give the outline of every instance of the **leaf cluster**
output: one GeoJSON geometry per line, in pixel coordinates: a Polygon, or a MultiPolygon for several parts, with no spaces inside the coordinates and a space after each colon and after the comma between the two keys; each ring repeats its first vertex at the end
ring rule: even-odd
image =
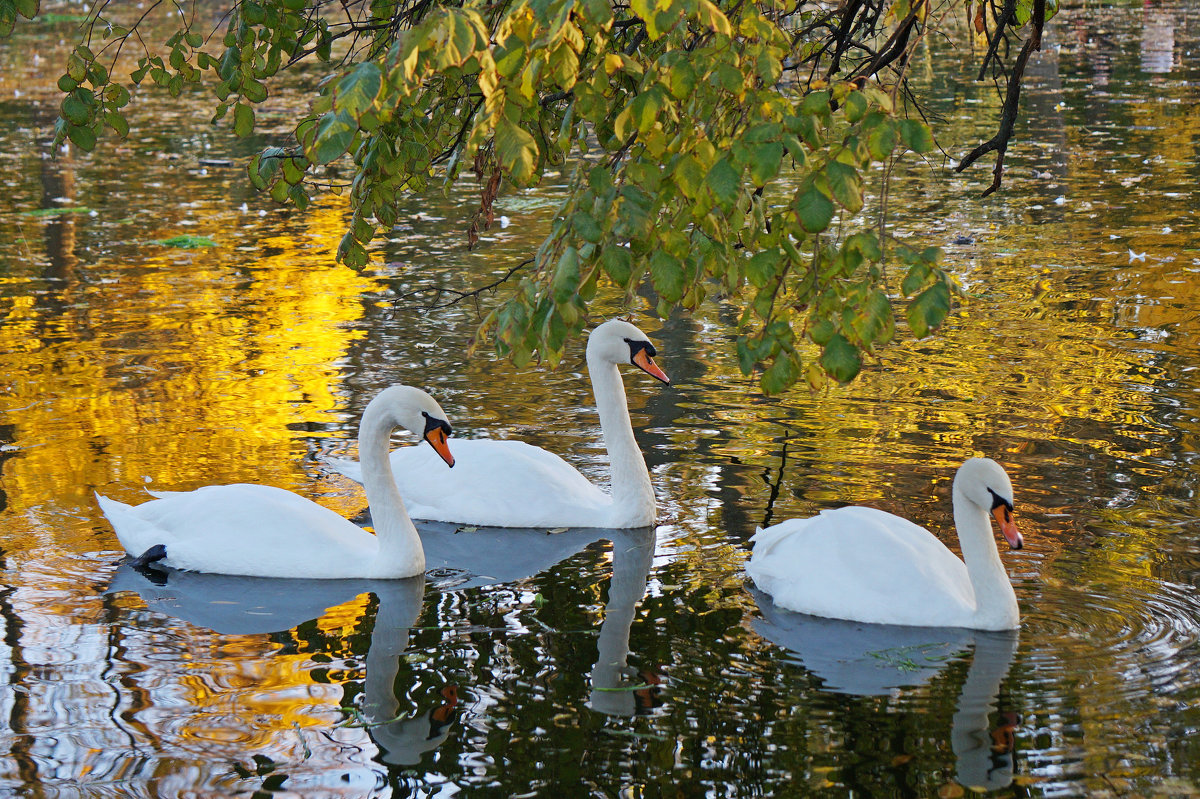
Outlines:
{"type": "MultiPolygon", "coordinates": [[[[139,18],[122,25],[106,17],[110,3],[95,10],[59,84],[64,94],[57,136],[90,150],[105,125],[124,137],[130,91],[148,81],[177,96],[192,84],[212,91],[215,123],[224,122],[239,136],[251,136],[273,77],[304,60],[325,63],[327,75],[290,139],[267,147],[249,163],[249,181],[279,201],[306,207],[311,187],[340,165],[352,164],[350,221],[337,257],[351,267],[365,266],[372,237],[397,223],[402,196],[471,174],[480,185],[480,206],[467,231],[471,243],[492,218],[492,203],[503,190],[536,185],[546,170],[568,168],[575,177],[547,238],[502,302],[485,317],[479,332],[519,364],[538,358],[556,363],[568,338],[579,332],[600,289],[623,292],[627,306],[647,295],[660,315],[718,300],[737,309],[739,366],[768,392],[855,378],[869,354],[895,336],[898,303],[913,334],[926,336],[946,318],[956,287],[940,266],[940,253],[898,246],[865,213],[894,158],[935,147],[930,127],[908,114],[905,66],[930,24],[927,0],[851,0],[837,9],[819,3],[733,0],[383,0],[326,7],[316,0],[238,0],[220,31],[198,31],[179,5],[180,26],[159,51],[142,50],[128,86],[110,78],[123,48],[138,39],[139,18]],[[899,286],[889,284],[887,264],[898,262],[905,271],[899,286]]],[[[0,0],[0,25],[14,14],[37,10],[21,0],[0,0]]],[[[1007,12],[1001,27],[1017,25],[1018,14],[1007,12]]]]}

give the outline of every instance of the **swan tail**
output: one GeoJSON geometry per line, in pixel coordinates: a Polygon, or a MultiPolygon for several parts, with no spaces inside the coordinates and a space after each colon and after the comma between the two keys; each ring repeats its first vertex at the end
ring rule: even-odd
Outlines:
{"type": "Polygon", "coordinates": [[[785,522],[765,529],[760,527],[756,529],[756,533],[749,539],[753,544],[753,557],[758,558],[768,555],[782,542],[798,529],[795,525],[785,522]]]}
{"type": "Polygon", "coordinates": [[[136,516],[134,507],[96,493],[96,499],[103,513],[112,526],[122,546],[129,554],[137,556],[147,552],[151,548],[162,543],[161,531],[153,524],[136,516]]]}
{"type": "Polygon", "coordinates": [[[357,460],[347,458],[335,457],[323,458],[323,463],[333,471],[346,477],[358,483],[362,483],[362,468],[361,463],[357,460]]]}

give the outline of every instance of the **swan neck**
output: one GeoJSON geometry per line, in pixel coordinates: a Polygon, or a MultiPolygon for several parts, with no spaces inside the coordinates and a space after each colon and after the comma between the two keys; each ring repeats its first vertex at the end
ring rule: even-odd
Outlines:
{"type": "Polygon", "coordinates": [[[646,508],[649,517],[653,516],[654,496],[649,474],[641,451],[636,441],[630,419],[626,395],[620,373],[616,364],[610,361],[589,357],[588,364],[602,432],[610,462],[611,494],[615,508],[646,508]]]}
{"type": "Polygon", "coordinates": [[[1012,779],[1012,753],[994,751],[995,742],[991,736],[990,714],[996,709],[1002,684],[1010,669],[1018,641],[1015,631],[998,633],[981,633],[976,640],[973,657],[960,693],[955,714],[952,721],[951,746],[955,756],[957,777],[959,783],[995,789],[1006,786],[1012,779]]]}
{"type": "Polygon", "coordinates": [[[612,573],[604,617],[597,640],[597,658],[590,676],[593,688],[589,704],[593,709],[612,715],[632,715],[635,711],[635,702],[628,691],[612,691],[620,685],[627,663],[630,646],[630,634],[638,603],[645,593],[649,572],[653,562],[654,548],[653,531],[647,528],[630,536],[618,535],[612,539],[612,573]]]}
{"type": "Polygon", "coordinates": [[[953,494],[954,519],[962,553],[974,594],[977,626],[981,629],[1012,629],[1018,626],[1019,613],[1014,590],[998,551],[989,516],[986,510],[968,498],[955,486],[953,494]]]}
{"type": "Polygon", "coordinates": [[[402,497],[394,480],[388,454],[390,436],[393,430],[400,425],[387,406],[372,402],[366,409],[360,425],[359,454],[362,470],[362,481],[370,508],[371,518],[378,541],[379,573],[405,576],[424,572],[425,559],[419,536],[405,508],[402,497]]]}

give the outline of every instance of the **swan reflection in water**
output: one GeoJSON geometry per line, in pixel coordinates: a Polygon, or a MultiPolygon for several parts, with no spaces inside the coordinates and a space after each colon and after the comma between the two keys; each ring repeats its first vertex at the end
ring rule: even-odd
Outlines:
{"type": "Polygon", "coordinates": [[[993,729],[989,722],[989,713],[996,708],[1001,685],[1009,671],[1018,645],[1018,631],[982,631],[959,628],[910,627],[861,623],[800,614],[776,608],[767,595],[750,588],[763,617],[754,621],[754,629],[769,641],[794,653],[805,669],[822,680],[825,691],[868,696],[898,694],[901,689],[921,686],[968,650],[974,650],[970,665],[960,690],[951,728],[951,746],[956,762],[956,781],[963,786],[993,790],[1010,785],[1014,772],[1014,714],[1001,713],[1002,723],[993,729]]]}
{"type": "Polygon", "coordinates": [[[628,668],[629,638],[638,603],[644,595],[655,552],[655,527],[623,529],[575,528],[549,534],[545,528],[469,528],[447,523],[423,523],[421,532],[431,576],[447,590],[523,581],[546,571],[601,540],[612,542],[612,574],[605,609],[597,640],[598,655],[591,673],[590,708],[606,714],[629,716],[652,709],[660,703],[658,696],[662,679],[652,668],[634,672],[628,668]],[[623,685],[625,678],[633,681],[623,685]]]}
{"type": "Polygon", "coordinates": [[[418,716],[397,719],[402,704],[395,685],[403,654],[408,645],[410,630],[420,615],[425,587],[424,575],[398,580],[310,580],[250,577],[133,567],[128,560],[120,564],[106,592],[136,592],[151,610],[226,635],[251,635],[283,632],[324,615],[329,609],[345,603],[368,591],[374,594],[378,603],[366,658],[362,710],[368,723],[367,731],[380,750],[380,758],[387,764],[410,765],[418,763],[424,753],[439,746],[448,736],[457,713],[458,686],[444,686],[431,709],[418,716]]]}
{"type": "MultiPolygon", "coordinates": [[[[133,567],[125,560],[113,576],[107,591],[138,593],[149,609],[228,636],[283,632],[318,617],[369,590],[379,600],[366,658],[362,710],[384,763],[409,766],[447,739],[458,712],[459,686],[443,686],[431,709],[418,717],[397,719],[403,698],[397,694],[396,683],[411,628],[420,615],[425,587],[425,576],[396,580],[313,580],[262,578],[133,567]]],[[[437,581],[451,583],[441,591],[516,582],[536,576],[598,541],[611,540],[613,573],[604,618],[598,634],[598,656],[591,673],[590,707],[606,714],[629,716],[655,706],[661,678],[650,669],[632,677],[645,688],[623,688],[622,681],[628,672],[629,636],[637,605],[645,591],[655,549],[654,528],[615,530],[580,528],[551,534],[545,529],[493,529],[464,530],[456,524],[423,523],[421,533],[428,566],[437,581]]]]}
{"type": "Polygon", "coordinates": [[[611,532],[612,550],[612,574],[604,616],[597,639],[597,658],[591,673],[591,690],[589,705],[593,710],[610,715],[630,716],[647,712],[661,703],[658,696],[662,679],[651,667],[635,672],[627,664],[630,647],[629,637],[637,606],[645,592],[655,552],[655,535],[653,527],[611,532]],[[621,684],[626,677],[634,681],[634,687],[621,684]]]}

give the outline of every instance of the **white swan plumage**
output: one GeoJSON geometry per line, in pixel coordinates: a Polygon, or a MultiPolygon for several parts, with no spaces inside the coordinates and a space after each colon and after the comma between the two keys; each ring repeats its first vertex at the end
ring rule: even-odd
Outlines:
{"type": "Polygon", "coordinates": [[[1000,465],[988,458],[970,458],[957,470],[952,489],[954,518],[964,559],[959,559],[930,532],[901,517],[876,509],[855,506],[823,511],[815,517],[789,520],[757,532],[747,574],[779,607],[813,615],[871,623],[998,630],[1017,629],[1020,615],[1013,588],[998,552],[988,516],[993,515],[1011,548],[1020,549],[1024,542],[1012,518],[1013,490],[1008,476],[1000,465]]]}
{"type": "MultiPolygon", "coordinates": [[[[414,518],[483,526],[510,527],[594,527],[620,529],[653,525],[656,516],[655,498],[645,461],[635,439],[618,364],[630,363],[666,384],[671,381],[652,360],[657,353],[647,336],[632,323],[614,319],[597,326],[589,336],[586,357],[610,464],[611,491],[604,491],[556,454],[518,440],[455,440],[456,467],[449,477],[435,470],[432,453],[414,448],[399,449],[391,454],[392,470],[409,512],[414,518]]],[[[355,460],[332,458],[326,462],[337,472],[361,482],[361,467],[355,460]]]]}
{"type": "Polygon", "coordinates": [[[157,498],[134,507],[97,494],[97,500],[125,550],[142,563],[156,562],[177,569],[238,575],[297,578],[353,578],[386,579],[410,577],[425,572],[425,559],[420,539],[392,479],[388,458],[389,435],[399,426],[425,439],[449,467],[455,464],[445,441],[452,430],[441,407],[427,393],[409,386],[393,386],[382,391],[367,406],[360,425],[360,453],[363,459],[364,486],[376,532],[375,536],[332,511],[294,493],[275,487],[253,484],[207,486],[190,492],[151,492],[157,498]]]}

